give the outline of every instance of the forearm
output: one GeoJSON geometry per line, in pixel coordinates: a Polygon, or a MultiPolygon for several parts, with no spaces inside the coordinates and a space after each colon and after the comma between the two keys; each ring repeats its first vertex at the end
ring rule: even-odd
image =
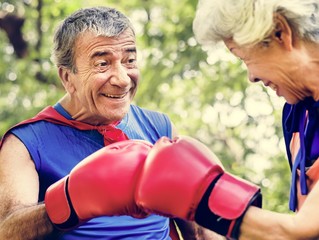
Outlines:
{"type": "Polygon", "coordinates": [[[319,239],[319,214],[318,216],[319,208],[318,202],[319,192],[319,185],[317,183],[314,189],[309,193],[307,198],[300,210],[295,214],[282,214],[252,207],[249,208],[243,220],[240,230],[240,240],[250,240],[254,239],[263,240],[270,240],[274,239],[279,240],[283,239],[298,240],[306,240],[319,239]]]}
{"type": "Polygon", "coordinates": [[[20,240],[23,239],[29,240],[38,239],[42,239],[50,235],[54,232],[53,226],[48,218],[44,204],[41,204],[29,207],[26,207],[16,210],[10,214],[0,222],[0,239],[20,240]]]}
{"type": "Polygon", "coordinates": [[[256,239],[261,240],[287,240],[285,239],[294,240],[312,240],[319,239],[318,222],[318,216],[316,210],[307,215],[307,217],[303,214],[298,213],[296,214],[285,214],[277,213],[253,207],[251,207],[247,212],[243,220],[240,230],[240,240],[252,240],[256,239]]]}
{"type": "Polygon", "coordinates": [[[250,207],[246,213],[243,219],[240,229],[240,235],[239,240],[250,240],[254,239],[263,240],[270,240],[277,239],[275,240],[288,239],[292,239],[288,230],[289,228],[290,222],[289,218],[293,217],[288,215],[272,212],[254,207],[250,207]]]}

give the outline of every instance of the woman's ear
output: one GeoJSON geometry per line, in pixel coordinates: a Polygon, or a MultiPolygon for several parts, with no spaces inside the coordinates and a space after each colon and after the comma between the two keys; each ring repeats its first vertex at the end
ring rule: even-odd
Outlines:
{"type": "Polygon", "coordinates": [[[291,50],[293,47],[293,37],[292,30],[288,22],[285,17],[280,14],[275,14],[274,17],[274,22],[275,26],[273,31],[272,34],[272,39],[277,42],[282,46],[286,48],[287,50],[291,50]]]}
{"type": "Polygon", "coordinates": [[[60,66],[58,70],[58,73],[62,83],[66,91],[71,94],[71,93],[75,92],[75,88],[70,75],[71,75],[71,70],[65,67],[60,66]]]}

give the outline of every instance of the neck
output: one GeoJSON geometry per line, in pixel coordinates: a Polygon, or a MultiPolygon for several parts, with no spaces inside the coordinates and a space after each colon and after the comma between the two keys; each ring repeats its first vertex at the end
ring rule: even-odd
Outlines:
{"type": "Polygon", "coordinates": [[[116,124],[113,122],[109,121],[105,121],[105,119],[102,119],[98,117],[94,117],[90,116],[88,118],[88,110],[79,105],[78,101],[72,101],[72,98],[67,93],[66,95],[62,97],[59,101],[59,102],[64,109],[69,113],[74,120],[92,125],[94,126],[105,125],[116,124]]]}

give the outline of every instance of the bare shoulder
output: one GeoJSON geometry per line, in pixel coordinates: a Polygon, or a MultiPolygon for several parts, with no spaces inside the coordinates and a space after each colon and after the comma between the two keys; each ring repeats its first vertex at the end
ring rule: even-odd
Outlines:
{"type": "Polygon", "coordinates": [[[1,204],[0,211],[0,217],[5,216],[11,209],[24,205],[28,205],[37,203],[39,187],[37,171],[28,151],[22,142],[18,138],[11,134],[9,134],[4,140],[3,145],[0,151],[0,200],[1,204]]]}
{"type": "Polygon", "coordinates": [[[22,142],[14,135],[12,134],[8,134],[8,135],[3,141],[3,145],[1,149],[0,150],[0,164],[4,163],[9,160],[6,158],[9,156],[15,155],[16,157],[17,153],[19,156],[28,155],[30,155],[29,154],[26,148],[22,142]]]}
{"type": "MultiPolygon", "coordinates": [[[[27,149],[23,143],[15,136],[10,133],[4,140],[2,148],[0,150],[0,182],[5,181],[10,176],[15,174],[19,172],[20,173],[25,171],[28,172],[28,170],[35,169],[34,164],[27,149]]],[[[17,178],[20,176],[16,176],[17,178]]]]}

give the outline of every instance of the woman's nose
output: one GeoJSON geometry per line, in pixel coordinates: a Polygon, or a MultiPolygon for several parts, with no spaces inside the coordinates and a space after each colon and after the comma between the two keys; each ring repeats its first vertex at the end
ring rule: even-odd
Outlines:
{"type": "Polygon", "coordinates": [[[254,76],[253,74],[249,73],[249,77],[248,75],[249,79],[249,81],[253,83],[260,82],[261,80],[261,79],[254,76]]]}

